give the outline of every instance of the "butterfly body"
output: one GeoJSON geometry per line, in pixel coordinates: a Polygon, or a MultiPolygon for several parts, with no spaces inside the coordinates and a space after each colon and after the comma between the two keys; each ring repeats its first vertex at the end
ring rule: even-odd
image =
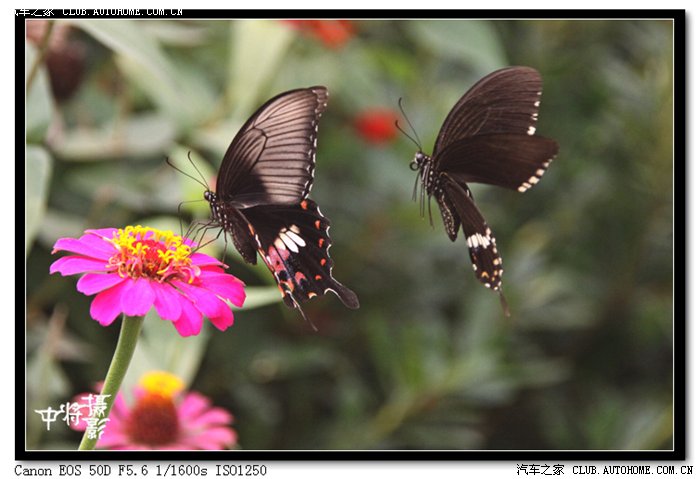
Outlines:
{"type": "Polygon", "coordinates": [[[331,271],[333,263],[328,252],[331,242],[329,234],[329,221],[322,214],[317,204],[307,197],[312,186],[317,142],[318,121],[327,104],[328,93],[324,87],[317,86],[285,92],[273,98],[260,107],[243,126],[234,138],[226,153],[218,174],[216,191],[206,190],[203,197],[210,203],[213,224],[222,227],[246,262],[256,264],[258,254],[274,277],[286,305],[297,308],[304,315],[299,303],[330,291],[336,294],[347,307],[354,308],[360,307],[354,292],[333,278],[331,271]]]}
{"type": "Polygon", "coordinates": [[[558,144],[553,140],[535,135],[541,96],[541,77],[537,71],[528,67],[510,67],[493,72],[482,79],[466,92],[448,114],[439,132],[432,156],[418,150],[411,164],[411,169],[418,172],[417,182],[421,184],[421,211],[425,196],[436,199],[448,237],[455,242],[461,227],[465,237],[475,275],[484,286],[500,293],[507,312],[502,292],[503,263],[497,249],[495,237],[479,211],[467,183],[474,182],[491,184],[523,192],[527,191],[539,181],[558,151],[558,144]]]}

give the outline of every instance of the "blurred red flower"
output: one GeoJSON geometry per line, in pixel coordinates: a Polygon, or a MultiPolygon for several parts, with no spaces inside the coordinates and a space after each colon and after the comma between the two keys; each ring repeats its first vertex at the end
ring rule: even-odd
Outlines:
{"type": "Polygon", "coordinates": [[[313,36],[322,41],[328,48],[338,48],[344,45],[355,33],[353,23],[348,20],[285,20],[284,22],[289,24],[300,30],[313,36]]]}
{"type": "Polygon", "coordinates": [[[369,108],[359,113],[354,120],[354,126],[360,136],[370,143],[379,144],[392,141],[397,135],[397,129],[395,125],[398,117],[394,110],[386,108],[369,108]]]}

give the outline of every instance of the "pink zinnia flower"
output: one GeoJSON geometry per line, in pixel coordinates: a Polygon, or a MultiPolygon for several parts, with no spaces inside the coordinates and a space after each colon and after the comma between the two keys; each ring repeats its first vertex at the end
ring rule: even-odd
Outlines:
{"type": "MultiPolygon", "coordinates": [[[[98,448],[114,450],[220,450],[232,447],[237,442],[237,433],[230,427],[234,417],[222,408],[213,407],[209,399],[196,392],[183,393],[184,385],[178,377],[166,372],[154,371],[144,375],[133,391],[134,402],[130,405],[121,393],[117,394],[109,419],[97,444],[98,448]]],[[[73,429],[84,431],[87,425],[84,418],[73,429]]],[[[82,404],[86,403],[87,394],[82,394],[76,400],[82,404]]]]}
{"type": "Polygon", "coordinates": [[[55,243],[53,252],[66,251],[78,254],[60,258],[51,265],[50,273],[60,272],[63,276],[85,273],[77,283],[77,290],[87,295],[97,294],[91,305],[90,316],[104,326],[110,325],[121,312],[128,316],[143,316],[154,306],[161,318],[171,320],[182,337],[200,333],[204,314],[221,331],[233,325],[233,314],[226,300],[240,308],[245,300],[244,283],[237,278],[224,272],[222,262],[202,253],[191,253],[194,243],[170,232],[139,226],[129,226],[123,229],[108,228],[88,231],[78,239],[62,238],[55,243]]]}

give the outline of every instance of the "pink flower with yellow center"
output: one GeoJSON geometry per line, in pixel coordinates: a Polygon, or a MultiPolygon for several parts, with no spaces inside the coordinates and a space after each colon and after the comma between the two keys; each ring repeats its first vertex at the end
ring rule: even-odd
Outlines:
{"type": "MultiPolygon", "coordinates": [[[[184,386],[181,379],[169,373],[157,371],[145,374],[133,391],[134,400],[129,403],[121,393],[117,394],[109,419],[97,444],[98,448],[116,450],[220,450],[232,447],[237,442],[237,433],[230,427],[234,417],[222,408],[213,407],[209,399],[196,392],[183,392],[184,386]]],[[[87,423],[83,420],[73,429],[84,430],[87,423]]],[[[79,402],[85,402],[80,398],[88,395],[84,394],[78,398],[79,402]]]]}
{"type": "Polygon", "coordinates": [[[170,232],[142,226],[129,226],[123,229],[107,228],[86,231],[79,239],[61,238],[55,244],[52,253],[67,251],[78,254],[60,258],[51,265],[50,273],[59,272],[62,276],[85,273],[77,283],[77,290],[87,295],[97,294],[90,307],[90,316],[104,326],[110,325],[121,312],[128,316],[144,316],[153,306],[163,319],[170,320],[182,337],[200,333],[204,314],[221,331],[233,325],[233,314],[227,301],[238,307],[242,306],[245,299],[244,284],[237,278],[224,272],[222,262],[205,254],[192,252],[193,242],[170,232]]]}

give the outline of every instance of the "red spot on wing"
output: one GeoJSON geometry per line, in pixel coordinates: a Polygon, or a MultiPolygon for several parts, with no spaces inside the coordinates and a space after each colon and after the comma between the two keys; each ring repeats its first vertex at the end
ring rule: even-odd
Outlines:
{"type": "Polygon", "coordinates": [[[315,278],[315,280],[320,281],[322,278],[322,276],[320,275],[316,275],[315,278]]]}
{"type": "Polygon", "coordinates": [[[320,220],[316,220],[315,223],[315,225],[316,229],[320,229],[320,220]]]}
{"type": "Polygon", "coordinates": [[[307,210],[308,208],[308,204],[307,200],[303,200],[300,204],[300,205],[303,210],[307,210]]]}
{"type": "Polygon", "coordinates": [[[325,242],[324,238],[319,238],[318,245],[319,247],[323,247],[323,245],[325,242]]]}
{"type": "Polygon", "coordinates": [[[301,272],[296,272],[295,275],[295,280],[298,284],[301,280],[305,280],[307,279],[305,275],[301,272]]]}
{"type": "Polygon", "coordinates": [[[286,269],[284,262],[289,258],[290,254],[286,249],[280,251],[276,249],[273,245],[268,248],[268,254],[266,258],[263,254],[264,259],[269,268],[273,273],[277,273],[286,269]]]}
{"type": "Polygon", "coordinates": [[[321,258],[320,262],[321,266],[326,266],[324,265],[328,262],[327,261],[325,258],[321,258]]]}

